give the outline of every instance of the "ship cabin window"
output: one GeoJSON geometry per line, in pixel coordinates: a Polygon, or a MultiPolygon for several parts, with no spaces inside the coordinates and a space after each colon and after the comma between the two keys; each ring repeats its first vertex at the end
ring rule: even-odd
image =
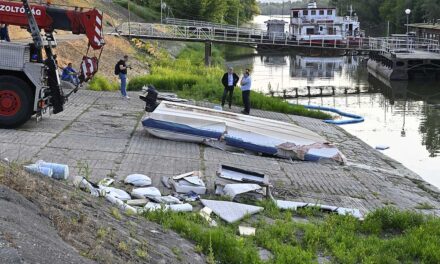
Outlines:
{"type": "Polygon", "coordinates": [[[308,14],[308,10],[303,10],[303,16],[307,16],[308,14]]]}
{"type": "Polygon", "coordinates": [[[332,15],[333,14],[333,10],[327,10],[327,15],[332,15]]]}
{"type": "Polygon", "coordinates": [[[311,10],[311,15],[316,15],[316,10],[311,10]]]}
{"type": "Polygon", "coordinates": [[[309,35],[313,35],[314,33],[314,28],[307,28],[306,30],[306,34],[309,35]]]}
{"type": "Polygon", "coordinates": [[[324,10],[319,10],[319,15],[324,15],[324,10]]]}
{"type": "Polygon", "coordinates": [[[323,31],[323,27],[321,25],[320,27],[320,31],[323,31]]]}
{"type": "Polygon", "coordinates": [[[299,12],[297,11],[293,11],[293,15],[292,13],[293,17],[294,18],[298,18],[299,16],[299,12]]]}

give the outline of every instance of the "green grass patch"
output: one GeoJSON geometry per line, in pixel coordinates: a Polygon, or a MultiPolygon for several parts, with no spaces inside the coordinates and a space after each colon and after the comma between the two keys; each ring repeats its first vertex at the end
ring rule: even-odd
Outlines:
{"type": "Polygon", "coordinates": [[[91,81],[89,82],[88,89],[95,91],[115,91],[119,90],[119,84],[118,82],[110,81],[105,77],[101,75],[97,74],[99,75],[95,75],[91,81]]]}
{"type": "Polygon", "coordinates": [[[208,255],[212,255],[217,263],[263,263],[258,256],[258,247],[264,248],[272,252],[273,256],[267,263],[317,263],[317,255],[323,256],[336,263],[440,263],[440,219],[412,212],[388,208],[379,209],[369,214],[364,221],[360,221],[350,216],[345,216],[322,214],[317,218],[313,216],[306,217],[310,222],[297,222],[291,217],[295,215],[304,215],[298,212],[281,211],[271,202],[263,202],[258,205],[264,206],[265,210],[261,215],[246,221],[257,228],[255,237],[241,237],[237,235],[238,224],[227,224],[217,219],[219,227],[209,227],[203,218],[196,213],[178,213],[158,211],[143,214],[148,220],[153,221],[175,231],[184,237],[195,242],[198,250],[208,255]]]}
{"type": "MultiPolygon", "coordinates": [[[[182,98],[193,99],[199,101],[205,100],[214,103],[220,103],[223,92],[223,87],[221,83],[221,78],[225,71],[220,66],[206,67],[204,65],[203,45],[197,44],[189,44],[180,54],[176,60],[172,60],[161,55],[160,57],[165,59],[152,59],[151,66],[151,74],[132,78],[128,85],[128,90],[134,91],[141,90],[143,86],[150,84],[154,85],[159,91],[171,91],[176,93],[182,98]]],[[[319,111],[309,110],[299,105],[293,105],[279,98],[269,97],[261,93],[251,91],[251,108],[277,112],[311,117],[321,119],[330,119],[332,115],[319,111]]],[[[223,65],[224,61],[219,50],[214,48],[213,53],[213,61],[214,65],[223,65]]],[[[236,88],[234,92],[233,101],[233,105],[243,106],[240,89],[236,88]]],[[[159,51],[155,53],[161,54],[159,51]]]]}
{"type": "Polygon", "coordinates": [[[122,0],[115,0],[114,2],[119,5],[127,9],[128,9],[128,3],[130,3],[130,11],[146,21],[147,22],[155,22],[160,21],[160,12],[157,11],[146,6],[139,5],[133,2],[134,1],[122,0]]]}
{"type": "Polygon", "coordinates": [[[251,239],[244,239],[236,237],[235,226],[222,225],[211,229],[202,217],[195,213],[176,213],[168,211],[154,211],[143,214],[149,220],[160,224],[166,228],[172,229],[184,237],[196,242],[202,252],[209,256],[211,249],[215,260],[221,263],[262,263],[259,259],[257,250],[251,239]]]}

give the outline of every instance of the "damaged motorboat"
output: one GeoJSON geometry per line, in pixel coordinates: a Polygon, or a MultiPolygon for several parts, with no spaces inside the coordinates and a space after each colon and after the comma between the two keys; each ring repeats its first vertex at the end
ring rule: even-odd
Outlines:
{"type": "Polygon", "coordinates": [[[318,161],[324,159],[330,159],[341,163],[345,163],[345,158],[340,151],[321,136],[309,130],[294,124],[262,118],[217,110],[173,102],[163,101],[151,112],[142,122],[143,125],[151,135],[165,139],[201,143],[214,147],[225,149],[229,147],[241,149],[252,152],[286,158],[311,161],[318,161]]]}

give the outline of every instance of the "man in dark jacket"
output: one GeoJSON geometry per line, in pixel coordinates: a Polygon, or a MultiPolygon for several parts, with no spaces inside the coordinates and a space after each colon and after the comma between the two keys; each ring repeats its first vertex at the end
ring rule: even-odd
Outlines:
{"type": "Polygon", "coordinates": [[[229,66],[228,72],[224,74],[224,75],[222,79],[222,83],[224,87],[224,90],[222,98],[222,107],[224,107],[225,101],[228,94],[229,92],[228,104],[229,102],[229,108],[231,108],[232,103],[233,91],[239,80],[239,78],[237,74],[233,72],[233,68],[229,66]]]}

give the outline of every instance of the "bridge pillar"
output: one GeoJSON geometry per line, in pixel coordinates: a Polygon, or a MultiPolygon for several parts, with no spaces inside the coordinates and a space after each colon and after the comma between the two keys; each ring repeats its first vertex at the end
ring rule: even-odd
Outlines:
{"type": "Polygon", "coordinates": [[[212,48],[212,42],[207,41],[206,43],[205,41],[205,66],[209,67],[210,65],[211,67],[212,48]]]}

